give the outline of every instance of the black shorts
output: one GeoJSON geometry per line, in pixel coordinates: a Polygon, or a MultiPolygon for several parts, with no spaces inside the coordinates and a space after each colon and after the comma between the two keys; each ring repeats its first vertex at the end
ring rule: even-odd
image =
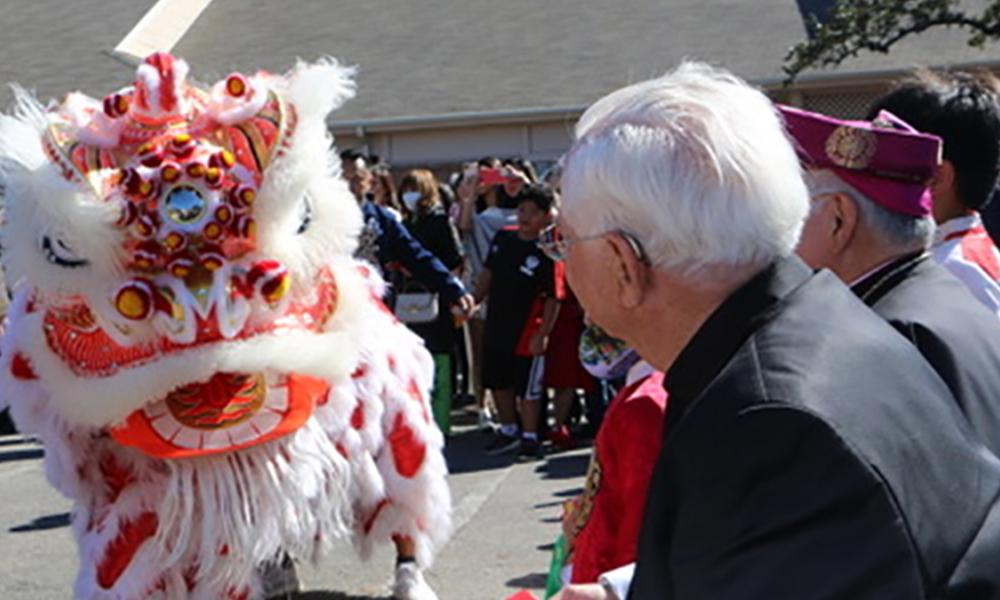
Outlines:
{"type": "Polygon", "coordinates": [[[534,357],[528,357],[516,356],[512,350],[486,346],[483,351],[482,362],[482,386],[487,389],[512,389],[517,396],[523,395],[528,383],[534,357]]]}

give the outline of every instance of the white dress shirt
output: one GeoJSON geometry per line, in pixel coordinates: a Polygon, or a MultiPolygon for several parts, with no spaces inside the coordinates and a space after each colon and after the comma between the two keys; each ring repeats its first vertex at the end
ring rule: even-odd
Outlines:
{"type": "Polygon", "coordinates": [[[1000,253],[985,230],[978,213],[953,219],[939,225],[936,230],[932,254],[937,263],[945,268],[966,285],[973,295],[1000,318],[1000,253]]]}

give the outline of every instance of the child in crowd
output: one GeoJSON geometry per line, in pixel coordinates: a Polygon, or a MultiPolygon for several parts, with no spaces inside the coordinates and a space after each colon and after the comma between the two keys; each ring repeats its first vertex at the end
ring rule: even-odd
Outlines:
{"type": "Polygon", "coordinates": [[[551,221],[555,199],[552,191],[540,185],[528,185],[522,190],[517,204],[517,228],[500,230],[493,240],[475,291],[477,304],[489,297],[489,309],[486,316],[482,372],[483,386],[490,390],[499,413],[500,429],[487,448],[488,453],[497,454],[513,450],[520,445],[522,455],[537,456],[540,451],[537,428],[537,406],[521,410],[520,416],[525,425],[523,437],[519,435],[517,398],[524,396],[533,360],[527,356],[517,356],[517,345],[530,319],[533,305],[539,297],[543,298],[540,322],[527,341],[529,353],[535,357],[544,354],[550,334],[558,313],[554,264],[537,245],[539,234],[551,221]]]}

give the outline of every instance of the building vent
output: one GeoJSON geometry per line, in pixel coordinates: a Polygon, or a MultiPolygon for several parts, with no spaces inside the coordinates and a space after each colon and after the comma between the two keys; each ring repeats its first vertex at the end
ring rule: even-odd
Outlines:
{"type": "Polygon", "coordinates": [[[812,111],[838,118],[849,119],[864,119],[869,108],[884,91],[878,88],[849,88],[833,91],[802,91],[803,108],[812,111]]]}

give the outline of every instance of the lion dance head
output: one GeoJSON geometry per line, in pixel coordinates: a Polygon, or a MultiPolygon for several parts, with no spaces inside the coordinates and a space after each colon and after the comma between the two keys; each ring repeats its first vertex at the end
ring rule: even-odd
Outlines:
{"type": "Polygon", "coordinates": [[[353,94],[352,71],[330,60],[298,65],[285,75],[233,73],[209,87],[191,84],[186,62],[159,52],[140,64],[133,84],[98,101],[77,92],[46,108],[20,89],[14,114],[0,117],[0,177],[5,203],[0,234],[8,288],[13,296],[0,349],[0,402],[9,404],[20,428],[39,435],[46,445],[46,472],[53,484],[76,501],[74,527],[82,556],[75,597],[244,597],[258,595],[253,569],[282,551],[301,559],[341,535],[415,538],[426,556],[446,532],[448,497],[440,435],[426,415],[433,368],[419,340],[391,318],[379,301],[381,280],[352,256],[362,224],[361,212],[340,175],[326,125],[326,115],[353,94]]]}
{"type": "Polygon", "coordinates": [[[232,74],[206,90],[187,83],[187,63],[163,53],[150,56],[139,66],[135,84],[97,101],[76,92],[47,112],[21,92],[19,119],[5,119],[2,132],[3,170],[7,200],[2,233],[7,281],[15,296],[10,328],[28,342],[10,357],[15,379],[40,381],[63,416],[72,423],[114,427],[110,432],[119,442],[155,456],[180,457],[222,452],[278,438],[302,426],[325,387],[294,363],[302,361],[294,346],[322,334],[338,308],[339,290],[329,259],[350,254],[360,224],[357,211],[336,175],[323,125],[326,113],[352,93],[349,71],[330,63],[299,67],[286,76],[232,74]]]}

